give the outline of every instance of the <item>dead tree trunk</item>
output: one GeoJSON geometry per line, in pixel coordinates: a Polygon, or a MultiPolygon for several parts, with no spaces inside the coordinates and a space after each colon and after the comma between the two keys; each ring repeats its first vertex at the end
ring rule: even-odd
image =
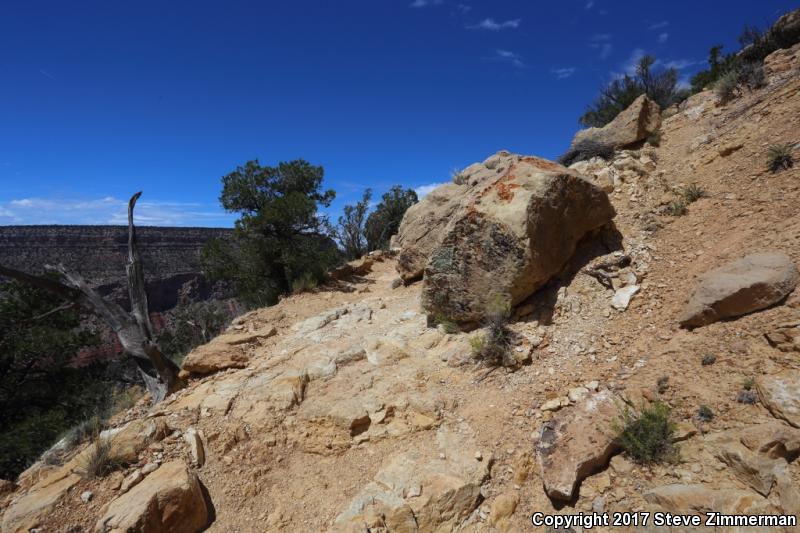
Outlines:
{"type": "Polygon", "coordinates": [[[178,376],[178,366],[162,354],[153,339],[152,327],[150,321],[142,267],[137,247],[133,219],[133,209],[142,192],[138,192],[130,199],[128,209],[128,259],[126,268],[131,308],[130,314],[117,304],[103,299],[80,275],[67,271],[63,265],[44,265],[47,270],[58,272],[64,280],[66,284],[0,266],[0,275],[21,281],[55,293],[77,302],[81,306],[93,312],[109,325],[118,338],[126,353],[132,356],[154,402],[160,402],[165,396],[181,387],[184,383],[178,376]]]}

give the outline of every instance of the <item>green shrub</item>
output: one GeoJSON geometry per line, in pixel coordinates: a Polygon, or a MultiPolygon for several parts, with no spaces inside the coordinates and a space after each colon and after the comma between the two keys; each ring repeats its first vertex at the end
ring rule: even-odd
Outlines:
{"type": "Polygon", "coordinates": [[[758,89],[766,85],[766,79],[763,67],[760,62],[747,62],[740,65],[737,69],[737,80],[739,84],[751,91],[758,89]]]}
{"type": "Polygon", "coordinates": [[[577,144],[559,158],[559,163],[565,166],[568,166],[581,161],[588,160],[594,157],[599,157],[605,160],[610,160],[613,156],[615,151],[612,145],[600,142],[590,139],[585,139],[577,144]]]}
{"type": "Polygon", "coordinates": [[[474,357],[488,366],[514,366],[516,363],[511,353],[512,333],[507,326],[511,313],[510,305],[504,298],[496,298],[487,308],[486,317],[484,321],[484,335],[476,335],[470,339],[474,357]]]}
{"type": "Polygon", "coordinates": [[[453,321],[442,314],[438,314],[434,317],[434,321],[436,325],[441,327],[444,332],[448,334],[454,334],[460,332],[460,328],[458,327],[457,323],[453,321]]]}
{"type": "Polygon", "coordinates": [[[676,198],[668,203],[664,210],[666,214],[672,216],[676,217],[681,216],[687,213],[687,206],[686,201],[682,198],[676,198]]]}
{"type": "Polygon", "coordinates": [[[743,389],[748,391],[752,389],[753,388],[755,384],[755,380],[751,377],[747,377],[743,382],[743,389]]]}
{"type": "Polygon", "coordinates": [[[702,405],[698,408],[697,415],[697,419],[703,422],[709,422],[714,419],[715,416],[711,408],[706,405],[702,405]]]}
{"type": "Polygon", "coordinates": [[[773,172],[791,168],[793,165],[792,146],[788,144],[779,144],[770,145],[767,152],[767,162],[769,170],[773,172]]]}
{"type": "Polygon", "coordinates": [[[614,427],[617,434],[616,442],[630,458],[639,463],[646,464],[658,463],[673,460],[676,456],[677,450],[673,444],[673,438],[676,426],[672,420],[669,406],[661,402],[656,401],[648,406],[643,405],[640,409],[636,410],[626,405],[614,427]]]}
{"type": "Polygon", "coordinates": [[[693,183],[689,185],[682,191],[682,195],[688,205],[700,199],[707,196],[707,195],[704,189],[698,185],[693,183]]]}
{"type": "Polygon", "coordinates": [[[717,79],[714,84],[714,90],[721,102],[725,103],[735,98],[738,94],[738,86],[739,84],[737,71],[733,70],[729,70],[717,79]]]}

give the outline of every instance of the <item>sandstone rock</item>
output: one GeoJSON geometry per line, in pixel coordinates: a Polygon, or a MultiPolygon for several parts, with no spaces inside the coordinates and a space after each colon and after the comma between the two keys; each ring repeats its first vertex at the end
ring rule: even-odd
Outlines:
{"type": "Polygon", "coordinates": [[[227,344],[220,342],[212,342],[207,344],[200,346],[191,351],[184,359],[181,367],[184,372],[203,375],[212,373],[229,368],[243,368],[247,366],[249,358],[241,346],[227,344]]]}
{"type": "Polygon", "coordinates": [[[168,531],[176,533],[195,533],[208,524],[208,510],[198,478],[181,461],[173,461],[165,464],[126,494],[113,501],[104,509],[102,518],[98,521],[95,530],[99,533],[168,531]]]}
{"type": "Polygon", "coordinates": [[[738,438],[748,449],[772,459],[782,458],[791,461],[800,454],[800,430],[796,429],[776,420],[772,420],[768,422],[747,427],[737,431],[738,438]]]}
{"type": "Polygon", "coordinates": [[[775,481],[775,468],[780,462],[785,463],[782,459],[776,460],[765,457],[751,451],[737,440],[734,434],[722,436],[716,444],[715,454],[717,458],[726,463],[738,479],[763,496],[768,496],[775,481]]]}
{"type": "Polygon", "coordinates": [[[184,434],[183,437],[189,447],[189,451],[192,458],[193,464],[197,467],[202,467],[205,462],[205,450],[203,440],[201,434],[194,428],[188,428],[184,434]]]}
{"type": "Polygon", "coordinates": [[[685,327],[698,327],[726,318],[734,317],[766,308],[780,301],[793,291],[800,278],[797,269],[788,256],[777,253],[759,253],[750,255],[722,266],[707,273],[700,277],[694,292],[685,305],[679,319],[680,324],[685,327]]]}
{"type": "Polygon", "coordinates": [[[123,479],[119,489],[122,493],[126,493],[133,487],[140,483],[144,479],[144,475],[140,469],[136,469],[123,479]]]}
{"type": "Polygon", "coordinates": [[[616,148],[622,148],[636,143],[645,139],[659,128],[661,124],[661,114],[659,106],[645,95],[641,95],[626,109],[617,116],[612,122],[601,128],[589,128],[577,132],[572,141],[571,148],[575,148],[580,142],[588,140],[611,145],[616,148]]]}
{"type": "Polygon", "coordinates": [[[784,371],[783,373],[771,376],[761,376],[756,379],[756,388],[762,402],[773,415],[786,421],[795,428],[800,428],[800,373],[793,371],[784,371]]]}
{"type": "Polygon", "coordinates": [[[784,352],[800,352],[800,321],[796,322],[792,322],[775,326],[771,331],[765,333],[765,337],[770,345],[784,352]]]}
{"type": "Polygon", "coordinates": [[[497,496],[492,503],[491,508],[490,523],[497,524],[509,518],[515,511],[519,502],[519,495],[514,492],[507,492],[497,496]]]}
{"type": "Polygon", "coordinates": [[[0,530],[4,533],[27,532],[36,527],[52,510],[69,490],[79,482],[81,478],[77,474],[72,474],[68,468],[63,467],[54,473],[39,481],[25,493],[13,500],[3,512],[0,530]]]}
{"type": "Polygon", "coordinates": [[[373,265],[375,260],[382,260],[382,256],[366,257],[347,263],[333,270],[329,274],[332,279],[339,280],[343,280],[353,276],[363,276],[371,271],[373,265]]]}
{"type": "Polygon", "coordinates": [[[494,167],[475,171],[464,186],[448,185],[441,187],[407,212],[399,233],[403,246],[397,268],[405,278],[413,278],[424,270],[423,306],[430,315],[442,315],[458,322],[473,322],[482,319],[490,309],[502,300],[513,306],[521,302],[560,271],[573,254],[579,239],[610,222],[615,213],[605,193],[575,172],[552,162],[537,158],[500,153],[490,163],[494,167]]]}
{"type": "Polygon", "coordinates": [[[584,402],[560,411],[554,419],[542,425],[537,450],[537,456],[542,474],[545,491],[550,498],[560,500],[570,500],[578,483],[583,479],[606,464],[616,449],[615,436],[612,427],[613,423],[618,417],[619,406],[610,392],[606,390],[590,395],[584,402]]]}
{"type": "Polygon", "coordinates": [[[212,344],[225,344],[232,345],[247,344],[255,342],[259,339],[273,336],[277,333],[277,329],[273,326],[266,326],[255,331],[249,332],[226,333],[219,336],[212,340],[212,344]]]}
{"type": "Polygon", "coordinates": [[[759,514],[767,514],[775,510],[769,501],[757,494],[752,492],[731,488],[714,489],[701,485],[671,484],[655,488],[644,493],[644,498],[649,502],[657,505],[669,512],[681,514],[699,514],[709,511],[714,511],[729,514],[742,514],[746,515],[759,514]]]}

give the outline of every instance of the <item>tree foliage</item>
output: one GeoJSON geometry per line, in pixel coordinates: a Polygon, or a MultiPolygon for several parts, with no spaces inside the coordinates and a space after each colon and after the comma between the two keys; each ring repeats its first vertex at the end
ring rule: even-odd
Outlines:
{"type": "Polygon", "coordinates": [[[222,178],[223,189],[219,200],[227,212],[239,214],[232,241],[214,240],[206,245],[201,256],[207,274],[213,279],[226,279],[232,281],[238,295],[244,302],[253,305],[270,305],[276,302],[279,295],[289,293],[295,280],[311,277],[321,280],[328,269],[337,262],[339,253],[329,235],[327,219],[318,212],[320,208],[329,206],[336,194],[331,190],[322,191],[323,168],[301,160],[279,163],[276,167],[262,166],[256,159],[248,162],[222,178]]]}
{"type": "Polygon", "coordinates": [[[365,233],[368,211],[372,193],[371,189],[367,189],[363,194],[362,199],[354,205],[346,205],[343,210],[343,215],[339,217],[335,233],[338,241],[343,250],[345,255],[348,260],[359,258],[367,252],[367,242],[365,233]]]}
{"type": "Polygon", "coordinates": [[[52,444],[61,433],[91,415],[106,400],[112,389],[112,384],[107,378],[107,365],[93,364],[77,368],[76,359],[80,348],[98,343],[97,335],[81,323],[81,315],[59,297],[41,289],[19,282],[9,282],[0,286],[0,478],[14,478],[52,444]]]}
{"type": "Polygon", "coordinates": [[[391,236],[397,233],[403,217],[408,208],[418,202],[417,193],[412,189],[404,189],[400,186],[396,185],[383,195],[381,201],[367,219],[365,227],[365,233],[368,250],[388,249],[391,236]]]}
{"type": "Polygon", "coordinates": [[[662,109],[680,101],[687,96],[686,92],[678,89],[678,71],[674,68],[667,68],[657,72],[654,68],[657,62],[653,56],[645,55],[640,60],[633,75],[626,74],[620,78],[616,78],[601,88],[599,95],[580,118],[580,123],[586,127],[601,127],[609,123],[621,112],[631,105],[635,99],[644,94],[657,103],[662,109]]]}

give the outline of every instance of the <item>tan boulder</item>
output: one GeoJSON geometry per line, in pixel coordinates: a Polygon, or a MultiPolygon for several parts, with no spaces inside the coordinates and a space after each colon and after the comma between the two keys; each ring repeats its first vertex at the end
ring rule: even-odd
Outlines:
{"type": "Polygon", "coordinates": [[[52,511],[67,491],[78,483],[81,478],[76,474],[71,473],[66,466],[40,481],[23,494],[15,498],[4,511],[0,525],[1,533],[26,533],[30,530],[37,527],[52,511]]]}
{"type": "Polygon", "coordinates": [[[240,345],[232,345],[219,342],[213,342],[200,346],[191,351],[184,359],[181,368],[184,373],[205,375],[229,368],[242,368],[246,367],[249,361],[249,357],[240,345]]]}
{"type": "MultiPolygon", "coordinates": [[[[427,205],[435,206],[435,202],[421,203],[416,212],[401,224],[402,251],[399,257],[416,258],[406,263],[399,261],[398,268],[402,275],[414,276],[425,259],[422,305],[430,315],[442,315],[458,322],[475,322],[485,317],[487,311],[500,300],[513,306],[524,300],[560,271],[573,254],[579,240],[610,222],[615,214],[606,194],[574,171],[544,159],[501,153],[483,163],[482,170],[470,171],[463,186],[444,186],[451,200],[429,220],[420,215],[427,205]],[[425,224],[424,231],[409,220],[419,220],[425,224]],[[448,215],[439,219],[442,212],[448,215]]],[[[433,194],[436,199],[443,195],[438,189],[433,194]]]]}
{"type": "Polygon", "coordinates": [[[619,416],[619,406],[611,391],[604,390],[590,396],[580,404],[563,409],[550,421],[543,424],[536,449],[545,491],[551,499],[571,501],[576,487],[582,480],[607,464],[611,456],[617,449],[613,425],[619,416]]]}
{"type": "Polygon", "coordinates": [[[800,428],[800,373],[793,371],[785,371],[779,374],[770,376],[759,376],[756,380],[756,387],[761,401],[774,416],[784,420],[796,428],[800,428]]]}
{"type": "Polygon", "coordinates": [[[123,533],[166,531],[174,533],[194,533],[206,527],[209,517],[208,508],[197,476],[181,461],[173,461],[163,465],[128,492],[107,505],[94,530],[100,533],[123,533]]]}
{"type": "Polygon", "coordinates": [[[571,145],[571,150],[583,141],[592,141],[610,145],[617,149],[637,143],[645,139],[659,128],[661,124],[661,111],[658,105],[645,95],[641,95],[627,108],[619,114],[608,124],[601,128],[590,128],[578,131],[575,135],[571,145]]]}
{"type": "Polygon", "coordinates": [[[109,456],[112,460],[121,463],[132,463],[137,461],[140,453],[151,443],[163,440],[170,432],[164,417],[156,417],[149,419],[136,419],[121,427],[101,432],[100,439],[107,439],[110,444],[109,456]]]}
{"type": "Polygon", "coordinates": [[[685,327],[697,327],[709,324],[722,319],[734,317],[766,308],[780,301],[792,292],[800,279],[797,269],[789,257],[779,253],[756,253],[726,264],[702,275],[698,280],[694,292],[687,301],[679,318],[680,324],[685,327]]]}
{"type": "Polygon", "coordinates": [[[768,500],[753,492],[732,488],[711,489],[703,485],[672,484],[654,488],[644,493],[645,500],[660,507],[666,511],[681,514],[700,514],[710,511],[720,512],[726,514],[752,515],[757,514],[769,514],[775,510],[768,500]]]}
{"type": "Polygon", "coordinates": [[[371,257],[365,256],[359,259],[347,263],[331,271],[329,275],[332,279],[339,280],[343,280],[355,276],[363,276],[371,272],[373,264],[377,260],[383,260],[382,254],[376,254],[371,257]]]}

